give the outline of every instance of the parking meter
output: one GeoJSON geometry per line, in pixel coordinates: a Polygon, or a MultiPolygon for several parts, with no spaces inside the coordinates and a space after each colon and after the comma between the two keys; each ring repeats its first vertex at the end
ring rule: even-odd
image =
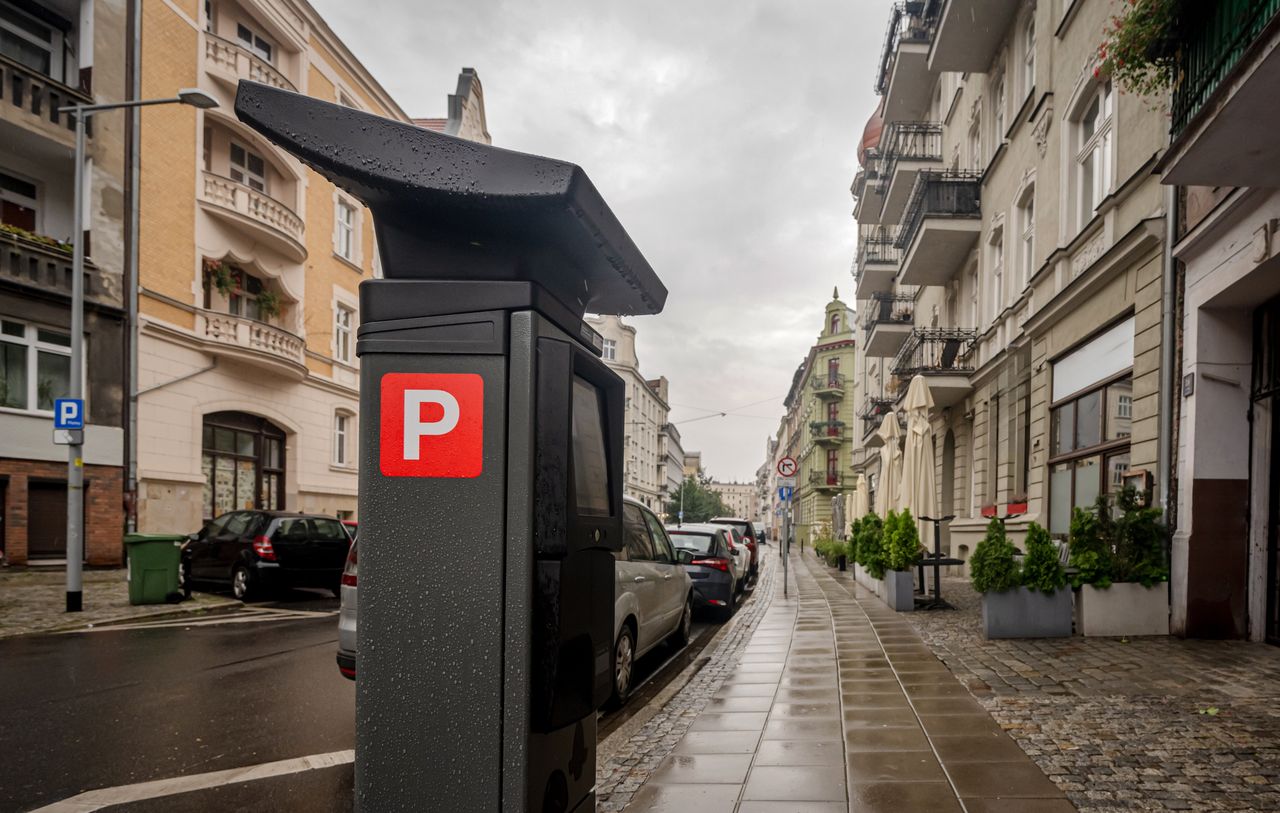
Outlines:
{"type": "Polygon", "coordinates": [[[658,313],[667,291],[585,174],[575,165],[477,144],[263,85],[242,81],[235,106],[241,120],[365,203],[373,213],[384,277],[360,284],[360,459],[361,582],[356,697],[356,805],[364,811],[594,811],[596,712],[611,689],[615,551],[622,547],[623,381],[600,360],[603,342],[582,320],[583,313],[658,313]]]}

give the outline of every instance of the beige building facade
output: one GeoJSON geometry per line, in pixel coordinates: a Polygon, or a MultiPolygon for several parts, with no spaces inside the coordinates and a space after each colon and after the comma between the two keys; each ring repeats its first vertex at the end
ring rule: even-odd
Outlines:
{"type": "Polygon", "coordinates": [[[944,549],[967,559],[991,515],[1016,515],[1009,530],[1020,534],[1032,520],[1065,537],[1073,507],[1091,505],[1099,494],[1117,490],[1131,471],[1157,478],[1157,418],[1164,198],[1152,169],[1162,145],[1163,115],[1141,99],[1119,92],[1096,73],[1099,33],[1114,10],[1107,0],[994,4],[931,0],[892,7],[888,40],[876,79],[882,105],[869,123],[859,152],[862,164],[853,186],[860,240],[854,270],[865,338],[857,367],[862,447],[852,460],[875,488],[878,478],[877,427],[897,410],[911,377],[924,375],[936,406],[931,416],[939,512],[957,518],[946,527],[944,549]]]}
{"type": "MultiPolygon", "coordinates": [[[[138,510],[140,531],[191,531],[204,520],[235,508],[276,508],[355,518],[359,363],[355,355],[359,283],[380,274],[372,218],[357,201],[240,123],[232,112],[236,82],[246,78],[403,121],[410,119],[307,3],[291,0],[183,0],[142,4],[142,96],[167,96],[175,86],[199,87],[220,101],[218,109],[148,108],[142,114],[141,153],[139,387],[138,510]]],[[[487,141],[482,111],[457,134],[487,141]]]]}
{"type": "Polygon", "coordinates": [[[708,489],[720,495],[731,517],[746,519],[752,521],[757,521],[759,517],[759,490],[755,482],[745,483],[713,481],[707,485],[708,489]]]}

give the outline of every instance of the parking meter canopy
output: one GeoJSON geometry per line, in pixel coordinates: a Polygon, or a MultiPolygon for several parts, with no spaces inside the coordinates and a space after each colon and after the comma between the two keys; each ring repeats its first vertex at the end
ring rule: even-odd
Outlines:
{"type": "Polygon", "coordinates": [[[234,109],[241,120],[366,204],[373,212],[385,277],[395,279],[528,281],[539,284],[579,317],[586,311],[619,315],[660,313],[668,292],[585,173],[574,164],[472,142],[259,83],[241,81],[234,109]]]}

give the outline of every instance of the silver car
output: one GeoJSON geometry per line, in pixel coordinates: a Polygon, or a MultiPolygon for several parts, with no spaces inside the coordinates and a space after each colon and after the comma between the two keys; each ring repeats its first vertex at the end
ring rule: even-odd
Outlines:
{"type": "Polygon", "coordinates": [[[338,649],[336,660],[341,674],[354,681],[356,677],[357,631],[357,604],[358,542],[352,541],[341,578],[339,591],[340,599],[338,649]]]}
{"type": "Polygon", "coordinates": [[[680,646],[686,645],[690,636],[693,601],[691,580],[680,561],[663,525],[651,511],[638,502],[627,499],[623,507],[625,547],[615,555],[615,628],[613,705],[621,705],[631,692],[635,661],[668,638],[680,646]]]}

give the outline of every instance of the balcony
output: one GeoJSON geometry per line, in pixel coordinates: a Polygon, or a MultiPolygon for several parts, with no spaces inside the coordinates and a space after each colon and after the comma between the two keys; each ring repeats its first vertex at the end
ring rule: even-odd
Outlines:
{"type": "MultiPolygon", "coordinates": [[[[59,107],[76,104],[92,104],[94,99],[90,95],[55,80],[5,56],[0,56],[0,101],[5,102],[6,118],[15,107],[18,121],[56,136],[68,146],[73,145],[75,124],[74,116],[58,112],[59,107]]],[[[87,135],[92,135],[91,117],[85,131],[87,135]]]]}
{"type": "Polygon", "coordinates": [[[918,328],[913,330],[894,360],[893,374],[905,382],[917,375],[925,376],[936,407],[945,408],[956,403],[971,391],[970,376],[974,371],[973,352],[977,333],[974,329],[918,328]]]}
{"type": "Polygon", "coordinates": [[[893,7],[877,75],[875,91],[884,98],[884,122],[919,120],[928,108],[933,84],[928,65],[928,58],[933,32],[933,13],[938,0],[897,2],[893,7]]]}
{"type": "Polygon", "coordinates": [[[914,326],[914,315],[915,295],[910,293],[876,293],[867,301],[863,324],[865,332],[864,350],[867,357],[894,357],[911,333],[914,326]]]}
{"type": "MultiPolygon", "coordinates": [[[[72,294],[72,256],[70,247],[55,243],[37,235],[15,232],[7,226],[0,228],[0,281],[9,282],[70,298],[72,294]]],[[[118,307],[120,302],[110,299],[100,270],[86,257],[84,276],[84,291],[86,299],[104,301],[118,307]]]]}
{"type": "Polygon", "coordinates": [[[303,262],[307,255],[304,243],[304,221],[288,207],[261,191],[208,171],[204,171],[200,202],[203,208],[211,214],[253,232],[267,244],[294,262],[303,262]]]}
{"type": "Polygon", "coordinates": [[[1280,110],[1274,103],[1280,81],[1280,0],[1222,0],[1216,3],[1189,3],[1179,49],[1177,72],[1181,79],[1174,91],[1172,109],[1173,142],[1162,168],[1164,184],[1184,185],[1263,187],[1280,187],[1280,161],[1276,161],[1275,131],[1280,127],[1280,110]]]}
{"type": "Polygon", "coordinates": [[[879,167],[882,156],[876,148],[868,148],[864,154],[867,165],[857,172],[850,190],[855,201],[853,213],[855,220],[861,224],[876,224],[880,222],[880,214],[883,202],[883,195],[879,182],[879,167]]]}
{"type": "Polygon", "coordinates": [[[879,292],[888,292],[891,288],[904,252],[898,247],[898,229],[894,227],[872,226],[860,226],[855,269],[856,299],[866,299],[879,292]]]}
{"type": "Polygon", "coordinates": [[[978,240],[981,229],[980,177],[977,173],[924,171],[918,177],[905,214],[897,245],[904,252],[899,280],[904,285],[943,285],[953,277],[967,259],[978,240]]]}
{"type": "Polygon", "coordinates": [[[884,441],[876,434],[885,416],[893,412],[896,401],[893,397],[885,396],[868,396],[864,400],[858,414],[863,421],[863,432],[864,446],[871,447],[882,445],[884,441]]]}
{"type": "Polygon", "coordinates": [[[830,472],[816,471],[810,473],[809,483],[812,488],[823,491],[837,491],[843,488],[843,473],[839,472],[830,472]]]}
{"type": "Polygon", "coordinates": [[[270,63],[235,42],[203,31],[206,69],[214,78],[220,80],[233,90],[240,79],[245,79],[292,91],[296,90],[294,84],[285,77],[283,73],[270,63]]]}
{"type": "Polygon", "coordinates": [[[305,342],[301,337],[273,325],[250,318],[199,308],[196,312],[196,336],[216,355],[247,362],[288,375],[298,381],[305,376],[305,342]]]}
{"type": "Polygon", "coordinates": [[[834,373],[818,374],[810,380],[810,387],[814,394],[820,398],[829,399],[840,399],[844,394],[846,380],[844,374],[834,373]]]}
{"type": "Polygon", "coordinates": [[[811,437],[816,444],[827,447],[840,445],[845,440],[845,425],[843,421],[833,420],[835,421],[818,421],[810,423],[811,437]]]}
{"type": "Polygon", "coordinates": [[[940,5],[927,65],[932,72],[986,72],[1014,20],[1021,4],[1004,0],[944,0],[940,5]]]}
{"type": "Polygon", "coordinates": [[[941,167],[943,127],[938,122],[897,122],[887,126],[882,143],[887,145],[880,167],[879,183],[883,200],[880,223],[898,224],[912,192],[919,173],[924,170],[941,167]]]}

